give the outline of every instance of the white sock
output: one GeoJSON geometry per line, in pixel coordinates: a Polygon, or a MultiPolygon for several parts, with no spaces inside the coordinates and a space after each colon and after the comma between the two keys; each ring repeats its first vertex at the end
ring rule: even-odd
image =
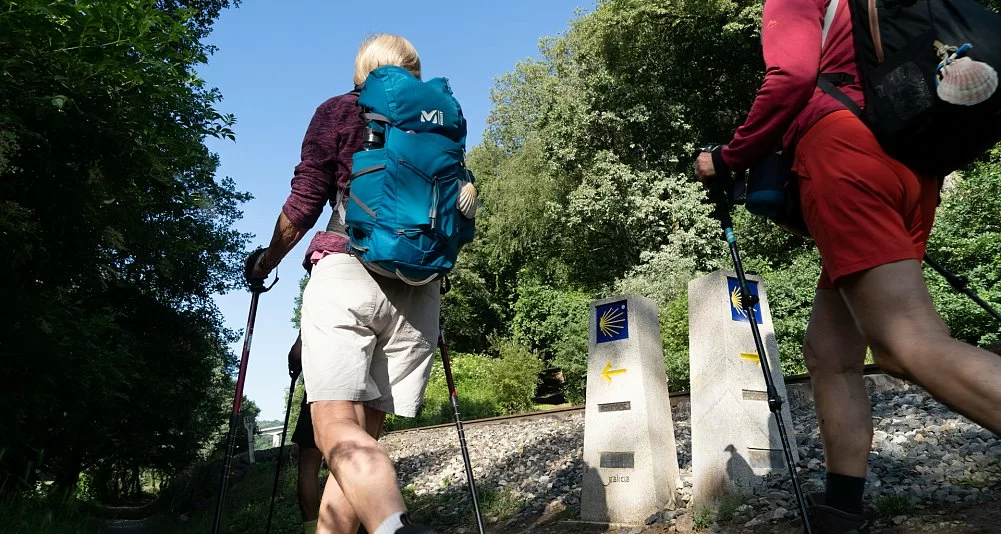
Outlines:
{"type": "Polygon", "coordinates": [[[387,517],[379,526],[373,534],[394,534],[396,531],[404,526],[401,519],[403,514],[402,512],[396,512],[387,517]]]}
{"type": "Polygon", "coordinates": [[[312,521],[306,522],[303,523],[303,527],[305,534],[315,534],[317,526],[317,519],[312,521]]]}

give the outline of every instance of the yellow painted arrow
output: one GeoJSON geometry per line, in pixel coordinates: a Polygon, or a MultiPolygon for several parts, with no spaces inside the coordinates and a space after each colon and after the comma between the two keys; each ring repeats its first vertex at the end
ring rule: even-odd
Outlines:
{"type": "Polygon", "coordinates": [[[624,368],[618,369],[612,369],[612,365],[611,362],[607,362],[606,365],[601,373],[602,378],[609,384],[612,382],[612,377],[615,375],[625,374],[628,370],[624,368]]]}

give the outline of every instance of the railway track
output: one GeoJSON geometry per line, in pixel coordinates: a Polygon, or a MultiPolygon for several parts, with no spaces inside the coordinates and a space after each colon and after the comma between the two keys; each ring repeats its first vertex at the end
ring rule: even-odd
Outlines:
{"type": "MultiPolygon", "coordinates": [[[[586,411],[584,406],[572,406],[534,412],[501,416],[463,421],[463,427],[504,423],[554,417],[565,417],[586,411]]],[[[454,427],[455,422],[440,424],[416,428],[396,430],[386,434],[394,434],[416,432],[435,429],[454,427]]],[[[791,385],[809,383],[810,374],[800,374],[785,378],[785,385],[791,385]]],[[[670,392],[671,407],[673,407],[680,401],[688,399],[689,391],[670,392]]],[[[866,365],[863,371],[864,375],[883,374],[877,365],[866,365]]],[[[461,407],[461,394],[460,396],[460,409],[461,407]]]]}

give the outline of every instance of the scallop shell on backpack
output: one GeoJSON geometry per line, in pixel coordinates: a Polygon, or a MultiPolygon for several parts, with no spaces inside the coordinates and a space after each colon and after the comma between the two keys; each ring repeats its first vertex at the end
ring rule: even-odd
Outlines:
{"type": "Polygon", "coordinates": [[[973,60],[968,57],[962,57],[951,62],[942,71],[942,80],[938,83],[937,92],[939,97],[946,102],[957,105],[972,106],[987,101],[995,92],[998,86],[998,75],[994,68],[985,63],[973,60]]]}
{"type": "Polygon", "coordinates": [[[471,182],[461,180],[457,207],[464,217],[471,219],[475,218],[477,207],[477,191],[475,185],[471,182]]]}

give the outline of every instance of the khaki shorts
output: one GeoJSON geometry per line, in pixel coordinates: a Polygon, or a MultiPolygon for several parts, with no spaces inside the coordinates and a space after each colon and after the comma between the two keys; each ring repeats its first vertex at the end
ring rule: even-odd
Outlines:
{"type": "Polygon", "coordinates": [[[422,286],[411,286],[401,281],[373,274],[352,255],[339,253],[326,256],[314,266],[303,296],[301,321],[303,378],[310,402],[327,400],[360,401],[374,409],[407,417],[415,416],[422,402],[432,366],[439,326],[440,283],[436,281],[422,286]]]}

